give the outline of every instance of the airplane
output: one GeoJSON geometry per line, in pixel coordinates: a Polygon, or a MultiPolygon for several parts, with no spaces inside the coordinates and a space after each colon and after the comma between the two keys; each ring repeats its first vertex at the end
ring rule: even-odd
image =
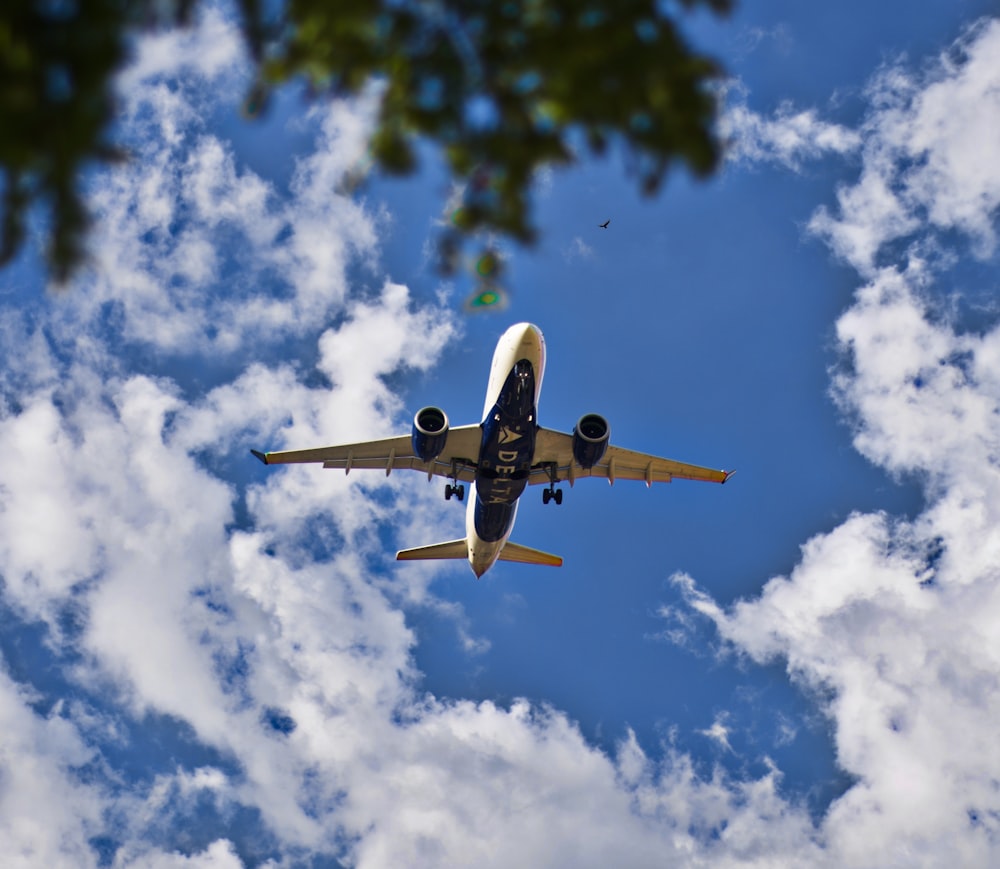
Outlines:
{"type": "Polygon", "coordinates": [[[542,493],[543,503],[563,503],[563,490],[556,486],[566,480],[572,487],[577,478],[600,477],[612,484],[617,480],[643,480],[648,484],[683,479],[725,483],[734,472],[707,468],[628,450],[609,444],[610,429],[606,418],[595,413],[583,414],[570,434],[539,426],[537,412],[546,359],[544,336],[537,326],[520,322],[505,331],[495,348],[488,382],[482,422],[452,428],[445,411],[432,405],[417,410],[410,434],[373,441],[298,450],[271,452],[250,451],[264,464],[319,463],[327,469],[383,469],[387,477],[395,469],[412,469],[451,480],[445,486],[445,499],[464,500],[466,482],[474,488],[466,510],[466,537],[397,552],[396,560],[467,559],[478,580],[498,561],[561,566],[563,558],[510,541],[520,496],[528,485],[547,484],[542,493]]]}

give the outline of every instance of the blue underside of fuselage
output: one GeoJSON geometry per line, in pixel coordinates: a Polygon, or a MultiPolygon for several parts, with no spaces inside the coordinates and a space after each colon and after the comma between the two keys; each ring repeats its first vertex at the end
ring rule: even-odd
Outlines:
{"type": "Polygon", "coordinates": [[[494,542],[501,539],[509,530],[514,517],[516,501],[526,486],[533,458],[536,432],[535,375],[532,364],[525,358],[516,363],[507,377],[496,403],[482,422],[482,440],[478,467],[475,480],[477,493],[474,516],[475,530],[483,541],[494,542]]]}

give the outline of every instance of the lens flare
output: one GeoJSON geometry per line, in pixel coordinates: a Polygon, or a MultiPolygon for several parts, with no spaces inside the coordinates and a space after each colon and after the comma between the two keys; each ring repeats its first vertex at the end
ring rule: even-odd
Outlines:
{"type": "Polygon", "coordinates": [[[450,220],[451,224],[460,230],[469,228],[471,221],[471,217],[467,209],[463,206],[460,206],[451,213],[450,220]]]}
{"type": "Polygon", "coordinates": [[[480,307],[488,307],[496,305],[500,299],[499,294],[493,290],[486,290],[475,296],[472,302],[473,306],[480,307]]]}
{"type": "Polygon", "coordinates": [[[483,288],[479,288],[465,303],[466,311],[475,312],[487,310],[501,310],[506,307],[508,301],[507,295],[501,288],[494,286],[490,286],[483,288]]]}
{"type": "Polygon", "coordinates": [[[262,117],[266,113],[270,100],[270,91],[263,83],[257,82],[252,86],[243,103],[242,108],[242,113],[245,118],[250,119],[254,119],[262,117]]]}

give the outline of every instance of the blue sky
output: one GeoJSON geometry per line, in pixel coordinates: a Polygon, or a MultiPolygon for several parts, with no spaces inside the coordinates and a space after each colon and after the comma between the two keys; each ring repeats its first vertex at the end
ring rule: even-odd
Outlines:
{"type": "Polygon", "coordinates": [[[7,866],[780,866],[993,865],[1000,849],[1000,759],[996,747],[1000,549],[1000,333],[996,300],[1000,30],[989,3],[964,0],[912,9],[909,3],[743,3],[728,20],[693,19],[691,37],[717,54],[730,74],[721,123],[732,143],[725,167],[706,184],[675,174],[657,199],[644,200],[615,156],[538,178],[534,197],[542,239],[531,251],[501,243],[506,310],[468,315],[472,263],[444,283],[429,254],[454,194],[431,148],[416,178],[374,179],[346,194],[342,178],[363,163],[373,102],[309,105],[289,91],[254,125],[238,117],[248,72],[226,7],[211,7],[194,30],[146,40],[121,78],[118,129],[133,161],[87,180],[97,222],[90,268],[62,293],[49,289],[34,251],[0,274],[0,621],[0,841],[7,866]],[[247,452],[404,433],[416,408],[437,403],[456,424],[477,421],[495,338],[522,319],[540,325],[549,348],[540,422],[566,431],[586,411],[607,416],[615,444],[739,472],[725,488],[681,482],[656,488],[582,480],[557,507],[527,492],[513,538],[565,556],[560,570],[501,563],[477,583],[465,564],[395,564],[395,549],[460,536],[465,512],[421,477],[263,468],[247,452]]]}

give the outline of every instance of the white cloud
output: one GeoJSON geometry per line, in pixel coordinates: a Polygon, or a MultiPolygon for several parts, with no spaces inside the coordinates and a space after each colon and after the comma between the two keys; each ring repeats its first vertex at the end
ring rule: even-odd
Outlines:
{"type": "Polygon", "coordinates": [[[828,809],[818,832],[829,865],[993,865],[1000,847],[1000,754],[995,737],[1000,681],[1000,530],[1000,385],[996,365],[1000,352],[1000,326],[964,333],[940,314],[932,299],[945,277],[915,254],[942,228],[964,233],[980,255],[993,247],[998,170],[980,145],[997,139],[1000,22],[985,22],[974,28],[922,79],[911,78],[900,66],[883,71],[869,92],[875,108],[865,124],[861,181],[840,191],[837,218],[821,210],[812,225],[864,279],[852,305],[837,321],[837,340],[849,364],[834,376],[834,396],[855,424],[855,446],[870,459],[895,474],[916,474],[925,484],[926,506],[913,520],[857,513],[834,530],[808,541],[792,574],[770,580],[759,596],[723,609],[685,577],[676,578],[691,607],[711,620],[729,646],[759,662],[784,660],[792,677],[830,700],[823,705],[833,727],[838,764],[856,780],[828,809]],[[892,251],[887,244],[906,235],[912,242],[909,252],[892,251]]]}
{"type": "Polygon", "coordinates": [[[579,260],[589,260],[594,258],[595,254],[593,248],[589,245],[579,236],[575,236],[570,243],[563,248],[562,252],[564,259],[568,262],[573,262],[579,260]]]}
{"type": "Polygon", "coordinates": [[[809,223],[809,231],[825,239],[835,253],[868,278],[878,267],[877,256],[889,242],[926,232],[928,228],[944,231],[955,229],[969,236],[974,255],[987,259],[997,247],[994,220],[1000,201],[1000,174],[994,146],[1000,135],[1000,73],[994,60],[1000,50],[1000,21],[986,18],[967,31],[931,68],[916,76],[900,63],[887,64],[873,79],[865,93],[872,110],[856,130],[823,120],[816,111],[783,104],[768,118],[749,108],[745,87],[732,83],[724,97],[725,108],[719,123],[719,134],[729,142],[728,158],[736,163],[773,162],[798,171],[804,163],[828,155],[860,154],[859,180],[836,189],[837,208],[819,207],[809,223]]]}
{"type": "Polygon", "coordinates": [[[316,443],[350,418],[383,431],[393,424],[398,407],[380,379],[405,365],[429,366],[455,329],[443,312],[411,310],[406,289],[390,283],[378,301],[355,305],[344,324],[321,340],[320,368],[348,385],[307,389],[284,370],[254,366],[233,385],[218,388],[199,407],[185,408],[171,383],[140,376],[103,380],[81,364],[64,371],[62,388],[74,398],[57,408],[52,388],[35,393],[22,411],[0,422],[0,436],[11,468],[4,476],[5,547],[0,555],[6,598],[59,634],[58,613],[71,599],[86,615],[78,650],[86,656],[76,675],[90,684],[111,683],[137,718],[151,711],[189,723],[199,740],[237,758],[246,773],[243,785],[216,783],[227,801],[248,800],[286,840],[311,848],[332,848],[338,826],[334,814],[302,806],[325,795],[309,796],[318,762],[336,794],[340,755],[387,733],[394,710],[410,696],[412,637],[400,612],[366,577],[361,556],[377,544],[374,525],[393,509],[369,497],[368,483],[327,474],[316,468],[278,471],[250,502],[264,531],[227,535],[233,491],[197,465],[187,451],[231,442],[234,432],[272,428],[277,410],[292,417],[292,431],[316,443]],[[319,521],[343,541],[333,562],[314,564],[307,524],[319,521]],[[262,708],[286,709],[296,726],[285,743],[275,738],[261,722],[262,708]],[[243,684],[228,686],[230,666],[249,671],[243,684]],[[341,746],[328,757],[337,718],[342,722],[341,746]],[[267,555],[268,540],[284,557],[267,555]]]}
{"type": "MultiPolygon", "coordinates": [[[[56,547],[22,547],[16,534],[0,568],[8,581],[6,596],[56,629],[59,606],[72,599],[86,615],[80,637],[63,637],[84,659],[67,675],[81,683],[115,689],[110,699],[122,715],[166,714],[189,725],[199,741],[233,759],[239,775],[208,767],[171,771],[131,793],[93,795],[93,836],[105,817],[127,819],[116,831],[119,865],[233,865],[234,847],[222,838],[189,854],[162,845],[171,824],[184,824],[197,800],[207,798],[222,813],[239,804],[254,807],[285,853],[329,852],[365,864],[462,863],[602,866],[621,858],[631,865],[659,865],[665,854],[691,854],[721,827],[716,866],[731,852],[758,856],[772,849],[772,833],[752,833],[755,818],[775,812],[777,775],[732,789],[722,777],[702,783],[682,756],[661,765],[647,759],[633,740],[616,760],[591,747],[566,716],[519,701],[507,710],[490,703],[440,702],[417,692],[412,652],[415,640],[399,608],[365,569],[365,552],[373,550],[372,524],[396,511],[371,499],[361,483],[315,469],[276,469],[249,500],[258,528],[226,535],[232,492],[192,460],[189,451],[226,440],[247,426],[270,429],[276,405],[292,415],[292,429],[311,439],[321,435],[326,419],[353,413],[386,427],[396,411],[378,381],[408,359],[429,365],[443,334],[441,321],[409,308],[402,289],[389,284],[380,300],[357,306],[336,333],[355,354],[321,354],[320,366],[369,383],[364,396],[342,386],[306,388],[287,370],[257,366],[194,406],[186,406],[170,383],[139,376],[103,381],[77,364],[62,376],[77,398],[57,409],[47,392],[35,396],[44,427],[29,409],[1,422],[9,461],[26,475],[13,478],[4,518],[44,506],[43,473],[66,506],[46,516],[53,536],[79,527],[98,565],[86,586],[59,580],[68,565],[56,547]],[[318,562],[312,555],[317,520],[344,539],[330,558],[318,562]],[[367,339],[384,317],[398,323],[376,355],[364,356],[367,339]],[[8,436],[22,428],[51,433],[35,445],[8,436]],[[267,724],[267,709],[288,717],[282,732],[267,724]],[[711,808],[709,818],[688,808],[676,819],[680,806],[711,808]],[[242,672],[235,684],[226,671],[233,666],[242,672]]],[[[70,714],[94,738],[109,725],[79,705],[70,714]]],[[[399,513],[412,512],[416,489],[403,481],[399,513]]],[[[795,828],[809,824],[804,816],[784,807],[782,814],[795,828]]],[[[66,824],[87,827],[75,811],[66,824]]]]}
{"type": "Polygon", "coordinates": [[[179,71],[194,70],[208,80],[229,74],[244,61],[241,39],[237,25],[232,21],[226,19],[218,5],[206,4],[199,8],[197,26],[169,30],[146,36],[137,42],[132,62],[119,77],[118,88],[123,97],[129,98],[135,91],[151,81],[160,81],[175,77],[179,71]]]}
{"type": "Polygon", "coordinates": [[[736,57],[742,59],[750,56],[758,51],[763,47],[782,54],[788,54],[793,44],[793,40],[787,25],[780,23],[770,28],[754,27],[743,27],[737,32],[733,41],[733,49],[736,57]]]}
{"type": "Polygon", "coordinates": [[[102,829],[102,794],[99,788],[80,782],[74,771],[91,761],[93,754],[72,724],[61,716],[59,704],[46,715],[37,714],[29,705],[31,698],[5,672],[0,671],[0,834],[5,866],[30,868],[40,865],[56,867],[76,867],[96,864],[88,840],[102,829]]]}
{"type": "Polygon", "coordinates": [[[116,856],[115,867],[141,866],[145,869],[242,869],[245,865],[238,856],[232,843],[221,839],[214,842],[202,851],[188,856],[178,852],[165,852],[159,849],[150,849],[131,846],[116,856]]]}
{"type": "MultiPolygon", "coordinates": [[[[49,300],[3,343],[0,505],[0,565],[6,602],[45,626],[64,678],[106,708],[71,702],[42,717],[6,673],[0,673],[3,834],[24,853],[48,865],[95,863],[91,837],[115,833],[118,865],[238,866],[236,829],[221,830],[182,852],[169,838],[201,802],[221,817],[238,806],[253,810],[287,862],[318,852],[361,865],[758,866],[989,864],[997,851],[1000,765],[994,734],[1000,669],[997,410],[1000,332],[963,335],[928,314],[929,276],[916,261],[876,270],[871,265],[895,233],[948,224],[988,245],[992,175],[984,171],[981,190],[943,154],[958,146],[932,100],[911,91],[909,129],[924,132],[921,169],[901,168],[889,121],[872,124],[862,155],[874,186],[842,201],[824,236],[837,251],[852,226],[852,256],[867,281],[837,331],[854,367],[835,382],[838,399],[856,420],[858,449],[894,472],[923,474],[928,481],[928,508],[911,522],[861,514],[807,543],[797,569],[768,583],[759,597],[724,611],[689,580],[679,580],[690,601],[732,645],[759,662],[783,657],[795,679],[827,690],[840,765],[857,779],[815,829],[805,809],[781,797],[781,772],[771,765],[759,778],[701,777],[688,756],[671,749],[654,761],[630,733],[610,755],[589,744],[566,714],[518,700],[509,705],[440,700],[421,691],[402,601],[430,601],[430,570],[381,578],[370,566],[384,556],[380,531],[426,540],[444,510],[420,480],[329,474],[317,468],[266,469],[245,494],[245,521],[234,529],[237,488],[210,468],[258,438],[289,446],[373,435],[398,427],[402,404],[385,379],[408,368],[429,369],[458,330],[453,316],[390,282],[359,299],[346,278],[349,262],[373,262],[377,248],[370,211],[336,191],[344,171],[356,161],[368,116],[364,105],[333,104],[321,119],[314,154],[301,158],[289,192],[273,188],[240,164],[230,147],[201,124],[194,95],[163,86],[162,47],[125,84],[141,154],[95,194],[107,227],[96,241],[97,272],[67,299],[49,300]],[[100,744],[129,739],[122,720],[141,728],[144,717],[165,716],[221,760],[155,770],[148,782],[129,782],[100,744]],[[120,332],[135,345],[196,360],[238,348],[247,364],[194,401],[185,397],[179,375],[136,374],[100,319],[118,310],[120,332]],[[272,362],[266,351],[291,334],[316,351],[311,371],[272,362]],[[951,174],[966,185],[964,198],[931,209],[927,192],[951,174]],[[62,628],[58,615],[70,603],[82,614],[78,631],[62,628]],[[99,784],[86,783],[77,771],[89,763],[99,784]]],[[[762,153],[791,164],[819,153],[846,153],[857,145],[851,133],[791,111],[750,131],[762,153]]],[[[980,95],[992,27],[982,27],[964,43],[969,62],[947,68],[931,83],[961,100],[980,95]]],[[[728,747],[730,721],[719,717],[705,734],[728,747]]],[[[213,60],[196,75],[226,76],[213,60]]]]}
{"type": "Polygon", "coordinates": [[[995,62],[1000,46],[1000,20],[986,19],[963,35],[924,77],[913,77],[897,64],[887,68],[872,82],[867,96],[875,108],[860,130],[863,141],[861,178],[856,184],[843,186],[837,193],[838,209],[834,215],[823,207],[814,217],[809,228],[827,240],[833,250],[865,276],[873,275],[877,254],[885,244],[931,226],[939,230],[956,229],[970,237],[974,254],[986,258],[996,247],[994,219],[1000,200],[1000,169],[995,158],[995,143],[1000,137],[1000,69],[995,62]]]}
{"type": "Polygon", "coordinates": [[[728,752],[732,752],[732,748],[729,741],[730,729],[726,726],[725,721],[728,716],[722,713],[714,720],[712,725],[708,728],[697,731],[699,733],[707,737],[717,743],[720,747],[728,752]]]}
{"type": "Polygon", "coordinates": [[[364,151],[375,105],[373,93],[351,102],[335,101],[317,106],[306,124],[316,132],[314,151],[298,159],[287,196],[248,168],[238,166],[231,145],[209,131],[206,120],[216,108],[234,113],[249,82],[241,62],[240,33],[210,8],[200,26],[180,35],[171,33],[140,44],[138,65],[121,76],[123,106],[121,136],[133,155],[127,164],[99,174],[91,188],[90,205],[98,219],[90,250],[94,266],[65,295],[67,340],[74,341],[77,321],[112,322],[126,340],[172,353],[234,352],[247,341],[272,340],[313,331],[345,303],[348,263],[370,261],[378,247],[373,215],[344,191],[343,181],[364,151]],[[203,49],[205,39],[217,48],[203,49]]]}
{"type": "Polygon", "coordinates": [[[738,83],[731,83],[722,97],[723,111],[719,120],[718,134],[727,144],[727,160],[738,163],[774,162],[797,171],[805,161],[816,159],[827,154],[842,155],[857,151],[862,141],[858,132],[840,125],[823,121],[815,109],[797,110],[789,103],[783,103],[769,119],[753,111],[747,105],[745,88],[738,83]]]}
{"type": "MultiPolygon", "coordinates": [[[[417,304],[405,287],[386,281],[378,293],[351,298],[345,275],[348,261],[369,258],[375,248],[368,211],[333,190],[361,137],[365,121],[347,105],[336,105],[326,114],[313,156],[302,158],[287,197],[239,165],[230,147],[202,127],[194,96],[162,85],[157,75],[131,83],[132,124],[145,125],[136,162],[109,174],[95,195],[105,227],[96,239],[94,274],[61,298],[42,300],[37,317],[48,333],[28,322],[4,346],[6,403],[0,433],[4,454],[1,564],[6,602],[47,627],[52,653],[65,662],[62,676],[92,699],[69,704],[62,729],[83,758],[92,752],[103,789],[79,785],[67,760],[48,761],[56,784],[25,804],[40,815],[43,799],[57,801],[66,819],[36,831],[39,853],[88,844],[100,832],[113,838],[118,865],[235,865],[235,845],[223,834],[181,851],[171,846],[171,831],[188,824],[200,799],[221,818],[240,805],[257,812],[279,855],[330,854],[366,865],[476,862],[485,865],[661,865],[664,854],[694,854],[718,824],[753,829],[753,818],[774,811],[776,774],[731,792],[723,778],[702,783],[682,756],[660,766],[633,743],[616,759],[589,745],[566,715],[518,701],[506,710],[492,703],[442,702],[418,691],[413,638],[399,603],[433,605],[430,569],[380,578],[368,565],[385,557],[379,531],[398,526],[400,537],[427,540],[444,512],[421,480],[328,474],[317,468],[269,469],[246,493],[247,524],[233,530],[236,489],[206,467],[259,438],[276,447],[374,435],[396,428],[402,405],[385,380],[400,371],[428,369],[458,332],[454,316],[434,305],[417,304]],[[152,719],[177,722],[227,766],[159,769],[151,781],[126,782],[102,746],[128,747],[129,729],[152,719]],[[244,370],[190,402],[175,378],[131,372],[127,351],[102,321],[109,308],[128,342],[194,360],[239,347],[247,360],[244,370]],[[317,351],[313,371],[267,362],[267,349],[289,332],[308,336],[317,351]],[[712,806],[712,823],[686,809],[680,824],[666,809],[712,806]],[[223,295],[210,290],[230,269],[242,282],[223,295]],[[59,621],[68,605],[80,615],[75,629],[59,621]],[[235,240],[248,255],[230,257],[235,240]]],[[[719,837],[719,852],[763,853],[769,836],[744,833],[719,837]]],[[[27,764],[41,764],[51,752],[32,744],[20,748],[27,764]]],[[[483,642],[465,636],[461,610],[442,606],[473,651],[483,642]]]]}

